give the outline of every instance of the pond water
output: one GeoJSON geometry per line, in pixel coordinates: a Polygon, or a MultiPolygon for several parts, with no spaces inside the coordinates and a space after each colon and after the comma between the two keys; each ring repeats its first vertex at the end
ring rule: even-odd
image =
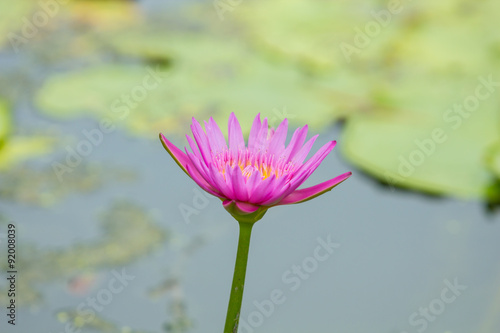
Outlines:
{"type": "MultiPolygon", "coordinates": [[[[498,316],[500,271],[498,263],[500,225],[498,214],[488,214],[482,203],[430,197],[381,186],[346,164],[335,149],[307,183],[312,184],[349,170],[355,172],[351,178],[331,192],[304,204],[271,209],[254,228],[242,316],[254,332],[413,332],[428,326],[427,332],[496,332],[500,327],[498,316]],[[327,243],[329,237],[335,245],[324,261],[312,260],[320,238],[327,243]],[[465,287],[450,304],[438,300],[455,298],[453,292],[442,293],[449,283],[465,287]],[[283,292],[278,305],[268,306],[274,289],[283,292]],[[432,321],[421,314],[420,309],[430,308],[432,321]],[[308,271],[294,272],[293,265],[302,266],[308,271]]],[[[19,267],[19,279],[23,279],[24,270],[31,275],[29,285],[39,295],[36,302],[26,304],[20,308],[16,330],[5,325],[9,332],[24,331],[65,332],[62,313],[74,311],[82,304],[91,309],[89,298],[101,297],[107,302],[105,290],[116,272],[126,271],[133,279],[96,314],[110,324],[98,326],[97,331],[116,332],[123,326],[142,332],[160,332],[164,323],[191,323],[193,328],[172,330],[180,332],[215,332],[221,330],[227,302],[237,239],[237,225],[216,199],[200,200],[194,192],[197,187],[178,168],[155,138],[131,139],[121,131],[108,136],[85,162],[99,166],[100,171],[126,170],[134,176],[124,181],[112,180],[87,193],[71,193],[52,208],[33,207],[5,199],[1,201],[2,214],[18,227],[18,245],[22,261],[29,261],[30,256],[55,258],[79,244],[82,261],[87,254],[97,257],[91,246],[104,235],[98,217],[111,209],[137,209],[145,217],[150,216],[154,227],[167,236],[150,248],[139,247],[139,256],[126,265],[113,264],[111,259],[103,265],[76,265],[63,275],[45,279],[47,267],[39,267],[40,272],[24,266],[19,267]],[[195,208],[194,197],[199,211],[185,220],[180,208],[182,204],[195,208]],[[36,246],[37,253],[30,253],[28,246],[36,246]],[[121,206],[115,206],[118,200],[125,201],[121,206]]],[[[152,237],[141,225],[132,225],[135,229],[123,239],[136,244],[135,238],[152,237]]],[[[83,120],[62,125],[66,130],[79,132],[96,124],[83,120]]],[[[321,134],[318,145],[337,137],[342,148],[341,129],[332,129],[321,134]]],[[[26,110],[19,110],[23,122],[43,123],[47,122],[26,110]]],[[[117,227],[126,229],[131,227],[126,219],[117,227]]],[[[52,270],[57,269],[58,263],[46,259],[52,270]]],[[[126,249],[130,244],[119,241],[117,247],[126,249]]]]}
{"type": "MultiPolygon", "coordinates": [[[[15,225],[17,257],[16,326],[9,325],[6,308],[9,301],[7,279],[0,281],[0,332],[101,332],[105,333],[130,332],[222,332],[236,251],[238,229],[236,223],[217,199],[208,197],[182,172],[163,148],[155,131],[137,136],[120,126],[102,135],[86,157],[69,157],[67,147],[77,147],[87,132],[99,128],[99,118],[83,115],[68,119],[53,118],[40,112],[33,98],[44,79],[52,73],[79,66],[78,61],[66,63],[43,58],[51,52],[30,50],[17,54],[8,50],[0,54],[1,95],[11,98],[16,135],[34,135],[53,138],[54,150],[0,171],[0,236],[2,277],[7,275],[6,236],[9,223],[15,225]],[[75,166],[58,176],[53,167],[53,162],[66,163],[73,158],[75,166]]],[[[304,185],[312,185],[351,170],[354,175],[332,191],[303,204],[273,208],[254,226],[242,312],[240,333],[368,332],[491,333],[500,331],[500,215],[478,200],[466,201],[403,190],[381,184],[342,158],[343,126],[326,126],[315,143],[315,150],[334,138],[339,144],[304,185]]],[[[185,145],[178,133],[189,132],[188,123],[180,121],[171,137],[176,144],[185,145]]],[[[152,13],[160,1],[144,1],[144,7],[152,13]]],[[[166,8],[176,7],[177,1],[170,1],[166,8]]]]}

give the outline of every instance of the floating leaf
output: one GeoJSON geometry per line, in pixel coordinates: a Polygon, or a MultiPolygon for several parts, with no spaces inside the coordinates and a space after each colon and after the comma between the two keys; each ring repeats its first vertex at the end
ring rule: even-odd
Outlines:
{"type": "Polygon", "coordinates": [[[303,0],[255,0],[226,12],[224,22],[239,34],[249,38],[255,47],[284,61],[294,63],[311,71],[324,89],[329,89],[335,98],[334,104],[349,118],[342,150],[352,162],[374,176],[395,185],[441,194],[470,197],[485,197],[488,184],[492,182],[492,175],[485,167],[484,163],[487,147],[498,140],[498,112],[500,106],[494,94],[479,102],[480,106],[473,114],[452,120],[457,114],[445,114],[457,103],[462,103],[470,95],[474,95],[478,76],[491,77],[497,82],[500,36],[491,32],[497,21],[496,14],[500,8],[498,1],[447,0],[438,2],[424,0],[414,4],[402,4],[399,13],[390,14],[386,3],[358,1],[331,3],[303,0]],[[429,154],[416,144],[432,140],[433,129],[440,129],[446,137],[445,142],[429,144],[429,154]],[[411,156],[416,165],[408,165],[411,156]],[[347,45],[354,48],[341,49],[347,45]]]}
{"type": "Polygon", "coordinates": [[[234,21],[236,26],[241,26],[238,30],[248,37],[253,43],[264,50],[293,61],[312,70],[327,70],[344,66],[346,62],[339,46],[344,41],[351,42],[355,32],[351,27],[364,24],[370,18],[368,10],[371,6],[365,1],[332,2],[303,0],[275,0],[273,1],[256,1],[246,2],[234,8],[234,10],[223,13],[224,23],[234,21]]]}
{"type": "Polygon", "coordinates": [[[191,117],[206,118],[213,116],[219,121],[226,122],[230,113],[235,111],[243,124],[251,124],[255,114],[260,112],[271,119],[275,126],[285,117],[300,124],[307,123],[314,127],[321,128],[332,123],[344,113],[333,106],[333,100],[329,90],[320,86],[316,81],[310,80],[290,66],[271,62],[253,52],[237,41],[229,43],[216,39],[193,34],[182,34],[171,37],[169,42],[174,65],[166,71],[157,74],[161,81],[158,86],[146,91],[144,98],[132,98],[132,102],[126,102],[126,96],[143,89],[145,79],[154,84],[151,73],[157,69],[135,65],[106,65],[58,75],[48,79],[37,95],[37,103],[43,112],[52,116],[65,117],[88,113],[94,114],[100,118],[109,117],[136,133],[151,135],[160,131],[175,133],[184,132],[191,117]]]}
{"type": "Polygon", "coordinates": [[[36,1],[26,0],[17,0],[13,2],[5,1],[0,1],[0,46],[9,41],[11,47],[15,48],[24,43],[22,40],[30,37],[25,35],[21,30],[29,23],[32,18],[29,14],[33,11],[37,3],[36,1]]]}
{"type": "Polygon", "coordinates": [[[491,171],[495,174],[498,179],[500,179],[500,144],[496,144],[495,146],[491,148],[488,152],[487,159],[487,164],[491,171]]]}
{"type": "Polygon", "coordinates": [[[116,34],[106,36],[107,43],[114,48],[115,51],[122,54],[149,60],[166,63],[170,63],[174,57],[173,55],[174,49],[171,43],[172,37],[170,34],[160,33],[152,29],[128,29],[116,34]]]}
{"type": "Polygon", "coordinates": [[[11,131],[12,124],[11,119],[10,109],[7,106],[6,102],[0,99],[0,157],[1,155],[1,149],[7,138],[7,137],[11,131]]]}
{"type": "MultiPolygon", "coordinates": [[[[431,102],[426,112],[411,110],[411,108],[405,110],[383,111],[370,116],[357,116],[349,120],[343,138],[343,151],[345,156],[360,168],[391,185],[411,188],[432,193],[463,197],[486,197],[485,189],[492,182],[492,174],[486,170],[484,162],[487,149],[499,139],[498,123],[500,119],[498,111],[498,102],[490,101],[471,113],[467,119],[447,109],[432,108],[431,102]]],[[[453,101],[449,100],[449,106],[453,108],[453,101]]]]}
{"type": "Polygon", "coordinates": [[[26,137],[15,136],[8,139],[7,141],[0,150],[0,171],[4,171],[9,169],[24,161],[35,157],[44,155],[52,151],[55,142],[53,138],[40,136],[26,137]]]}
{"type": "Polygon", "coordinates": [[[425,0],[410,4],[373,1],[326,2],[319,0],[257,0],[230,7],[232,10],[223,11],[221,24],[213,21],[209,24],[219,28],[222,26],[246,37],[257,47],[280,57],[287,61],[292,61],[313,71],[337,70],[347,66],[353,69],[362,67],[369,71],[375,66],[390,66],[402,62],[428,69],[443,69],[456,68],[470,70],[483,67],[484,61],[490,58],[491,54],[500,43],[500,35],[493,33],[500,7],[498,1],[490,0],[479,2],[471,0],[446,0],[437,2],[429,0],[425,0]]]}
{"type": "Polygon", "coordinates": [[[128,26],[140,23],[142,19],[142,14],[138,5],[135,1],[111,0],[106,1],[84,0],[74,0],[65,5],[65,14],[74,22],[87,25],[98,29],[100,32],[112,30],[118,30],[128,26]]]}

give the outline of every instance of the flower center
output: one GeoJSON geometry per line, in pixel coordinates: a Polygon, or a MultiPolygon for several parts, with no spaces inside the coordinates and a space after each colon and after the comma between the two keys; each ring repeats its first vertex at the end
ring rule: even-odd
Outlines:
{"type": "Polygon", "coordinates": [[[233,168],[238,165],[246,181],[254,172],[259,172],[264,180],[272,175],[278,178],[287,175],[295,170],[295,164],[289,161],[285,163],[284,158],[275,158],[275,155],[270,155],[263,153],[254,153],[247,150],[243,151],[240,151],[236,154],[227,150],[213,155],[213,161],[216,165],[220,173],[225,176],[226,165],[233,168]]]}

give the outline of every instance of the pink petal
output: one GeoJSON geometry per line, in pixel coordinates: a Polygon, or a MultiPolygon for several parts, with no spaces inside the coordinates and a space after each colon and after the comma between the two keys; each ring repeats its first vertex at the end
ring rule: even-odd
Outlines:
{"type": "Polygon", "coordinates": [[[193,168],[191,165],[187,165],[187,171],[190,176],[197,184],[199,186],[204,190],[209,193],[220,198],[224,199],[225,197],[222,195],[218,193],[201,177],[197,173],[193,168]]]}
{"type": "Polygon", "coordinates": [[[289,182],[289,186],[283,194],[280,200],[284,198],[290,194],[297,189],[301,184],[307,180],[312,173],[311,171],[307,170],[303,170],[302,172],[296,175],[294,175],[293,179],[289,182]]]}
{"type": "Polygon", "coordinates": [[[277,205],[281,205],[294,204],[304,202],[312,199],[332,189],[339,184],[344,181],[352,175],[352,172],[347,172],[330,180],[305,189],[296,190],[279,202],[277,205]]]}
{"type": "Polygon", "coordinates": [[[306,124],[303,128],[298,128],[294,133],[285,151],[283,156],[286,162],[293,159],[297,153],[302,147],[304,144],[306,137],[307,137],[308,127],[306,124]]]}
{"type": "Polygon", "coordinates": [[[196,157],[193,153],[188,152],[186,147],[186,153],[195,169],[204,180],[214,188],[218,188],[217,187],[210,174],[210,172],[207,166],[202,163],[200,158],[196,157]]]}
{"type": "Polygon", "coordinates": [[[303,162],[307,156],[313,145],[318,136],[319,135],[315,135],[309,140],[306,143],[292,159],[294,163],[299,165],[303,163],[303,162]]]}
{"type": "Polygon", "coordinates": [[[318,167],[317,166],[317,164],[320,164],[329,153],[333,150],[336,145],[337,142],[334,140],[328,142],[321,147],[304,165],[306,167],[310,168],[314,166],[318,167]]]}
{"type": "Polygon", "coordinates": [[[253,203],[258,204],[270,193],[270,188],[274,188],[274,185],[276,181],[276,177],[272,176],[265,179],[258,183],[256,187],[252,190],[252,193],[250,193],[250,197],[249,202],[253,203]]]}
{"type": "Polygon", "coordinates": [[[195,156],[199,158],[200,159],[202,159],[202,157],[199,149],[195,142],[190,136],[186,134],[186,137],[189,145],[191,149],[195,156]]]}
{"type": "Polygon", "coordinates": [[[230,114],[228,126],[229,136],[229,145],[230,149],[233,153],[237,153],[239,151],[245,151],[245,144],[242,132],[241,127],[234,113],[230,114]]]}
{"type": "Polygon", "coordinates": [[[192,119],[192,123],[191,127],[194,138],[195,139],[200,151],[206,165],[208,165],[212,163],[212,158],[211,151],[207,136],[206,134],[197,120],[193,117],[192,119]]]}
{"type": "Polygon", "coordinates": [[[253,152],[260,152],[265,153],[267,149],[269,142],[268,137],[269,133],[268,122],[267,118],[264,118],[259,132],[254,143],[254,148],[253,152]]]}
{"type": "Polygon", "coordinates": [[[211,116],[208,123],[205,122],[205,127],[207,134],[209,144],[212,150],[213,154],[227,150],[227,145],[224,136],[221,131],[219,127],[213,118],[211,116]]]}
{"type": "Polygon", "coordinates": [[[234,204],[239,212],[237,212],[241,215],[244,215],[253,213],[259,209],[260,208],[259,206],[248,203],[241,202],[233,200],[225,200],[223,203],[224,208],[228,210],[230,209],[230,206],[234,204]]]}
{"type": "Polygon", "coordinates": [[[230,196],[227,198],[234,199],[235,199],[234,187],[233,182],[231,177],[232,173],[232,169],[230,165],[228,164],[226,164],[225,169],[225,173],[224,177],[225,183],[226,183],[230,193],[230,196]]]}
{"type": "MultiPolygon", "coordinates": [[[[235,194],[235,199],[239,201],[248,201],[249,197],[247,187],[245,183],[244,178],[240,169],[238,165],[237,165],[231,170],[231,174],[230,176],[232,181],[234,196],[235,194]]],[[[230,175],[226,175],[227,178],[230,175]]]]}
{"type": "Polygon", "coordinates": [[[279,156],[284,151],[285,147],[285,143],[288,130],[288,120],[285,118],[281,124],[278,127],[274,133],[269,143],[269,154],[279,156]]]}
{"type": "Polygon", "coordinates": [[[239,210],[248,214],[250,214],[256,211],[260,208],[259,206],[250,204],[250,203],[241,202],[235,201],[236,205],[239,210]]]}
{"type": "Polygon", "coordinates": [[[164,147],[171,156],[179,166],[185,173],[189,175],[186,166],[191,163],[187,155],[178,148],[173,144],[161,133],[160,134],[160,139],[164,147]]]}
{"type": "Polygon", "coordinates": [[[310,173],[314,172],[324,159],[334,148],[336,144],[336,141],[330,141],[323,146],[304,164],[298,169],[296,171],[298,175],[302,172],[310,172],[310,173]]]}
{"type": "Polygon", "coordinates": [[[316,152],[314,156],[312,157],[304,164],[298,169],[296,170],[294,175],[290,182],[290,186],[287,193],[285,193],[285,197],[286,196],[294,191],[312,174],[334,147],[337,141],[331,141],[326,144],[316,152]]]}
{"type": "Polygon", "coordinates": [[[259,133],[262,125],[261,123],[260,116],[260,112],[255,118],[253,122],[249,136],[248,143],[248,148],[253,151],[259,133]]]}
{"type": "Polygon", "coordinates": [[[246,186],[250,197],[256,187],[262,180],[262,177],[259,171],[253,171],[251,175],[249,177],[246,182],[246,186]]]}
{"type": "Polygon", "coordinates": [[[262,202],[260,204],[264,206],[268,206],[273,205],[278,202],[282,200],[285,196],[289,194],[291,192],[288,192],[291,185],[287,180],[286,177],[280,177],[274,185],[273,189],[270,191],[270,195],[267,196],[263,198],[262,202]]]}
{"type": "Polygon", "coordinates": [[[212,165],[208,166],[210,167],[210,173],[211,177],[215,184],[218,191],[219,191],[227,198],[234,198],[234,194],[232,188],[229,187],[225,180],[223,176],[219,171],[216,166],[212,164],[212,165]]]}

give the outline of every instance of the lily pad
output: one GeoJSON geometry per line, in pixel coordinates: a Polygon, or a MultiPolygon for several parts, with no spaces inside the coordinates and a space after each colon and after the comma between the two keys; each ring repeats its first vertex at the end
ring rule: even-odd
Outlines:
{"type": "Polygon", "coordinates": [[[482,67],[486,55],[484,51],[499,43],[499,35],[493,33],[497,20],[496,14],[500,8],[498,1],[490,0],[479,2],[471,0],[463,0],[459,1],[447,0],[437,2],[426,0],[411,4],[374,1],[327,2],[319,0],[256,0],[231,7],[224,12],[222,23],[218,24],[215,20],[210,24],[218,28],[222,26],[242,34],[262,50],[292,61],[315,71],[336,70],[345,66],[354,67],[377,64],[386,65],[396,64],[400,61],[428,68],[450,68],[473,63],[477,66],[482,67]]]}
{"type": "MultiPolygon", "coordinates": [[[[343,153],[353,163],[366,172],[386,182],[390,185],[415,189],[436,194],[443,194],[460,197],[486,198],[486,188],[493,180],[492,174],[486,169],[484,161],[489,147],[499,140],[498,124],[500,120],[498,99],[493,97],[473,111],[464,113],[469,114],[467,118],[453,111],[454,102],[460,104],[467,98],[467,94],[463,99],[447,97],[449,108],[442,108],[433,106],[445,103],[442,98],[439,104],[430,99],[426,109],[424,101],[413,103],[409,99],[407,109],[382,110],[369,116],[357,116],[348,120],[343,139],[343,153]],[[417,108],[411,108],[414,103],[417,108]]],[[[391,98],[398,99],[395,92],[391,98]]]]}
{"type": "Polygon", "coordinates": [[[12,112],[8,104],[5,100],[0,99],[0,171],[4,171],[8,170],[22,162],[28,159],[49,153],[53,148],[55,142],[53,138],[41,136],[33,136],[29,137],[17,136],[11,136],[11,132],[13,131],[12,112]]]}
{"type": "Polygon", "coordinates": [[[490,170],[495,174],[498,179],[500,179],[500,144],[496,144],[488,153],[487,160],[487,164],[490,170]]]}
{"type": "MultiPolygon", "coordinates": [[[[164,33],[159,33],[151,28],[149,29],[144,28],[142,29],[128,29],[112,35],[107,35],[105,38],[108,44],[117,52],[121,54],[149,60],[157,61],[165,63],[170,63],[174,59],[173,55],[174,49],[171,44],[172,36],[164,33]]],[[[101,34],[101,39],[103,38],[101,34]]]]}
{"type": "Polygon", "coordinates": [[[8,139],[7,141],[0,150],[0,171],[5,171],[17,165],[22,162],[32,158],[44,155],[52,151],[55,143],[53,138],[40,136],[27,137],[15,136],[8,139]]]}
{"type": "Polygon", "coordinates": [[[64,8],[65,15],[73,22],[89,26],[95,28],[101,32],[119,30],[132,25],[139,24],[142,20],[142,13],[138,4],[134,1],[112,0],[104,1],[82,0],[72,0],[64,8]]]}
{"type": "Polygon", "coordinates": [[[300,0],[275,0],[273,1],[255,1],[243,3],[232,10],[224,13],[224,23],[234,21],[241,31],[256,45],[262,49],[291,60],[312,70],[325,70],[343,67],[346,62],[339,46],[344,41],[352,41],[355,31],[346,28],[364,24],[369,18],[369,12],[363,9],[369,9],[369,4],[365,1],[332,2],[300,0]]]}
{"type": "Polygon", "coordinates": [[[310,71],[324,89],[329,89],[335,98],[334,104],[344,111],[348,121],[342,149],[349,160],[368,173],[391,184],[438,194],[447,194],[464,197],[486,197],[486,188],[493,178],[484,163],[488,147],[499,139],[498,129],[500,104],[495,94],[491,93],[472,114],[464,116],[448,112],[454,105],[474,96],[480,74],[486,80],[489,74],[497,82],[500,36],[491,32],[497,21],[496,14],[500,8],[498,2],[490,1],[479,2],[470,0],[433,2],[427,1],[403,5],[398,13],[390,15],[387,10],[387,4],[376,1],[352,1],[348,3],[299,0],[257,0],[236,7],[230,12],[226,12],[226,24],[250,40],[256,48],[285,62],[291,62],[310,71]],[[341,46],[347,44],[357,49],[346,56],[341,46]],[[378,31],[367,34],[369,26],[378,31]],[[433,132],[441,143],[433,142],[433,132]],[[383,19],[391,21],[384,26],[383,19]]]}
{"type": "Polygon", "coordinates": [[[0,99],[0,151],[8,136],[11,131],[12,124],[11,119],[10,109],[7,106],[6,102],[0,99]]]}
{"type": "Polygon", "coordinates": [[[226,42],[210,37],[193,34],[176,34],[168,39],[174,64],[168,69],[136,65],[105,65],[53,76],[43,85],[37,95],[37,104],[45,114],[58,117],[71,117],[84,114],[93,114],[99,118],[110,117],[133,132],[154,137],[160,131],[180,134],[185,132],[191,116],[206,119],[211,116],[225,124],[230,113],[234,111],[247,130],[255,116],[259,111],[276,125],[285,117],[299,124],[309,123],[313,127],[322,128],[343,116],[343,111],[335,108],[330,91],[296,71],[292,66],[273,62],[256,54],[238,41],[226,42]],[[146,92],[143,100],[136,99],[127,104],[124,96],[142,88],[143,82],[149,76],[150,84],[155,85],[153,78],[157,78],[158,85],[146,92]]]}
{"type": "Polygon", "coordinates": [[[29,0],[17,0],[13,2],[5,1],[0,2],[0,46],[8,42],[10,43],[10,46],[16,48],[16,44],[18,46],[22,39],[29,38],[21,30],[26,25],[26,21],[30,22],[31,18],[29,15],[37,6],[37,2],[29,0]],[[27,21],[23,20],[24,17],[27,21]]]}

